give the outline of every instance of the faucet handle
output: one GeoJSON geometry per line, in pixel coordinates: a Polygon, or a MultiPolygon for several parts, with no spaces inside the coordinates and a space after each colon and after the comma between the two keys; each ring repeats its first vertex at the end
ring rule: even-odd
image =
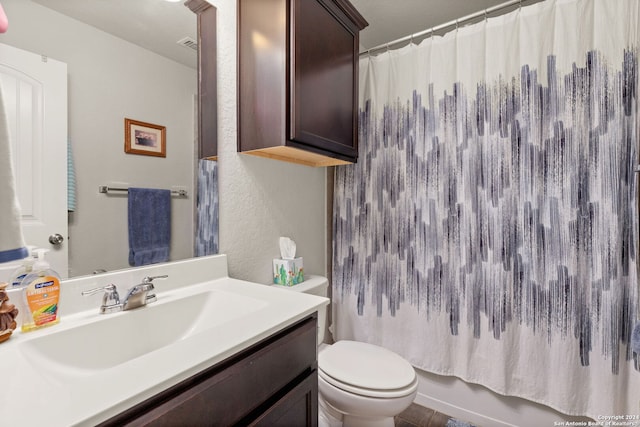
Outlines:
{"type": "Polygon", "coordinates": [[[99,292],[104,291],[101,308],[100,309],[101,313],[106,313],[121,308],[119,295],[116,287],[113,283],[105,286],[92,289],[82,292],[82,295],[85,296],[92,295],[99,292]]]}
{"type": "Polygon", "coordinates": [[[136,287],[140,287],[144,290],[148,292],[145,298],[145,303],[149,303],[154,302],[157,300],[156,296],[153,292],[155,288],[152,282],[155,279],[163,279],[168,278],[168,275],[160,275],[156,276],[145,276],[142,280],[141,286],[139,285],[136,287]]]}
{"type": "Polygon", "coordinates": [[[92,295],[99,292],[104,291],[103,304],[113,299],[115,303],[119,303],[119,297],[116,286],[114,284],[110,284],[105,286],[83,291],[82,294],[84,296],[92,295]]]}
{"type": "Polygon", "coordinates": [[[160,275],[158,276],[146,276],[142,279],[142,283],[150,283],[155,279],[163,279],[168,278],[168,275],[160,275]]]}

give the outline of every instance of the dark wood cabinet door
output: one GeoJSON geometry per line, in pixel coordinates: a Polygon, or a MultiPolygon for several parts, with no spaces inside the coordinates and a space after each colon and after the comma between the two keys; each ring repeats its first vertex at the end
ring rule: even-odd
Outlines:
{"type": "Polygon", "coordinates": [[[198,159],[217,160],[217,61],[217,27],[216,8],[205,0],[186,0],[185,5],[197,14],[198,50],[198,116],[197,120],[198,140],[198,159]]]}
{"type": "Polygon", "coordinates": [[[257,419],[249,425],[259,427],[286,427],[297,426],[318,427],[318,392],[317,373],[315,370],[313,374],[308,376],[267,410],[257,419]]]}
{"type": "Polygon", "coordinates": [[[332,0],[291,0],[291,10],[292,28],[290,44],[290,69],[289,125],[291,145],[314,151],[318,150],[336,153],[338,158],[353,162],[357,156],[357,117],[358,101],[357,97],[359,28],[332,0]]]}

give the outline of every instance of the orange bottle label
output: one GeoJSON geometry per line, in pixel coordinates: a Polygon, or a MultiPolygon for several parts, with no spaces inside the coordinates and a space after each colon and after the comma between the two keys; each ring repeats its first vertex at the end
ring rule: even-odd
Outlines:
{"type": "Polygon", "coordinates": [[[59,279],[54,276],[44,276],[33,281],[26,287],[26,299],[33,321],[33,326],[38,327],[57,321],[58,304],[60,292],[60,286],[59,279]]]}

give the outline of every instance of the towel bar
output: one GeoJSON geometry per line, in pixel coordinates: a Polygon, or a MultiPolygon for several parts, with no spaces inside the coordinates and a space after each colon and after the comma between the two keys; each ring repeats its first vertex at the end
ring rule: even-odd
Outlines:
{"type": "MultiPolygon", "coordinates": [[[[100,194],[101,193],[105,193],[106,194],[110,192],[128,192],[128,188],[124,188],[104,186],[99,186],[98,190],[100,194]]],[[[171,195],[174,196],[182,197],[186,197],[189,195],[188,194],[187,190],[182,189],[180,190],[171,190],[171,195]]]]}

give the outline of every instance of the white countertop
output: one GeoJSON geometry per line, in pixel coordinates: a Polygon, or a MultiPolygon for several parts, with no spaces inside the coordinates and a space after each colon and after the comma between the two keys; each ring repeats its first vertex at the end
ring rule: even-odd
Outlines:
{"type": "MultiPolygon", "coordinates": [[[[59,324],[29,333],[14,332],[13,336],[0,346],[0,376],[5,387],[0,395],[0,425],[28,426],[45,425],[49,426],[96,425],[204,369],[217,363],[307,316],[328,304],[328,299],[279,288],[233,279],[226,276],[226,256],[220,255],[151,266],[143,268],[63,281],[59,324]],[[127,316],[155,305],[168,316],[172,316],[172,303],[186,296],[206,294],[213,291],[222,298],[227,293],[262,301],[256,309],[210,328],[199,326],[174,342],[109,368],[100,370],[58,369],[48,359],[30,353],[30,341],[43,337],[55,340],[55,335],[78,326],[104,321],[109,316],[127,316]],[[101,297],[77,298],[77,294],[83,290],[113,282],[117,285],[122,297],[126,289],[137,282],[131,280],[132,276],[156,275],[169,274],[168,280],[155,282],[158,300],[149,306],[130,311],[101,315],[97,313],[101,297]],[[129,284],[119,285],[125,278],[129,284]]],[[[103,351],[112,351],[118,344],[102,342],[103,337],[95,336],[90,343],[79,342],[77,347],[108,345],[103,351]]]]}

